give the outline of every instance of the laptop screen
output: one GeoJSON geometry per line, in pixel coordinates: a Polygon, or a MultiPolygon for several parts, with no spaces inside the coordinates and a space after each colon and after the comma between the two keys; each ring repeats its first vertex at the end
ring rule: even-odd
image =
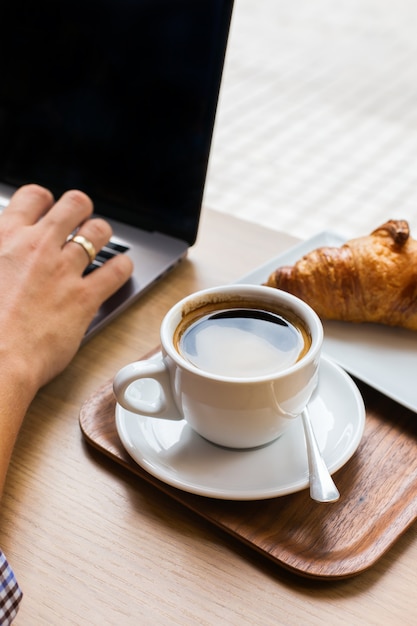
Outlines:
{"type": "Polygon", "coordinates": [[[57,197],[67,188],[80,188],[92,197],[97,213],[150,230],[158,230],[193,243],[197,230],[233,0],[36,0],[3,0],[0,5],[1,40],[0,73],[0,181],[15,186],[32,181],[50,188],[57,197]]]}

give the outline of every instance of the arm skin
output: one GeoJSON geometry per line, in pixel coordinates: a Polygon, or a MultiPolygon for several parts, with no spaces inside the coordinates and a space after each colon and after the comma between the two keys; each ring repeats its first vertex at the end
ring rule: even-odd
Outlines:
{"type": "Polygon", "coordinates": [[[19,189],[12,198],[10,203],[0,216],[0,383],[0,495],[2,490],[14,444],[28,407],[39,389],[63,370],[77,352],[85,332],[102,302],[118,289],[127,281],[132,271],[132,263],[126,255],[119,255],[85,277],[81,275],[89,262],[86,253],[80,245],[67,241],[68,235],[78,227],[81,234],[92,242],[97,251],[110,239],[111,229],[105,220],[91,217],[93,207],[90,199],[80,191],[67,191],[56,203],[49,191],[36,185],[27,185],[19,189]]]}

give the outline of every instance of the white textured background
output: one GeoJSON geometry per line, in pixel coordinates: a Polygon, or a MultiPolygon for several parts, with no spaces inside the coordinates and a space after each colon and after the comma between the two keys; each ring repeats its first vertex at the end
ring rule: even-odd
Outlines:
{"type": "Polygon", "coordinates": [[[335,230],[346,237],[366,234],[389,218],[404,218],[410,222],[413,234],[417,239],[417,2],[412,0],[248,0],[236,0],[205,194],[205,206],[305,238],[323,230],[335,230]]]}

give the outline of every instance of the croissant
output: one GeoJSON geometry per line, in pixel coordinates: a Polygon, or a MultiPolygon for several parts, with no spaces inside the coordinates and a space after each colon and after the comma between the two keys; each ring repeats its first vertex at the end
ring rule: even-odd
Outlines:
{"type": "Polygon", "coordinates": [[[408,222],[403,220],[389,220],[367,236],[352,239],[340,247],[321,247],[307,254],[292,266],[280,267],[271,274],[265,284],[291,293],[308,302],[321,318],[358,322],[371,322],[417,330],[417,241],[411,237],[408,222]]]}

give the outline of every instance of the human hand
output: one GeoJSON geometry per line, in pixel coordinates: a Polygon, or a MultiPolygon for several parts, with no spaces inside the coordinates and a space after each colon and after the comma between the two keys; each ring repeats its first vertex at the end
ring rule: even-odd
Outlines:
{"type": "Polygon", "coordinates": [[[0,309],[0,357],[19,381],[24,381],[25,387],[31,395],[65,368],[75,354],[88,327],[101,303],[125,283],[132,272],[132,262],[126,255],[118,255],[101,267],[83,278],[82,274],[89,262],[86,252],[80,245],[67,241],[67,237],[79,226],[79,233],[91,241],[97,251],[110,239],[111,229],[107,222],[98,218],[90,219],[93,209],[91,200],[80,191],[67,191],[56,203],[49,191],[36,185],[27,185],[18,190],[0,216],[0,291],[2,302],[0,309]]]}

